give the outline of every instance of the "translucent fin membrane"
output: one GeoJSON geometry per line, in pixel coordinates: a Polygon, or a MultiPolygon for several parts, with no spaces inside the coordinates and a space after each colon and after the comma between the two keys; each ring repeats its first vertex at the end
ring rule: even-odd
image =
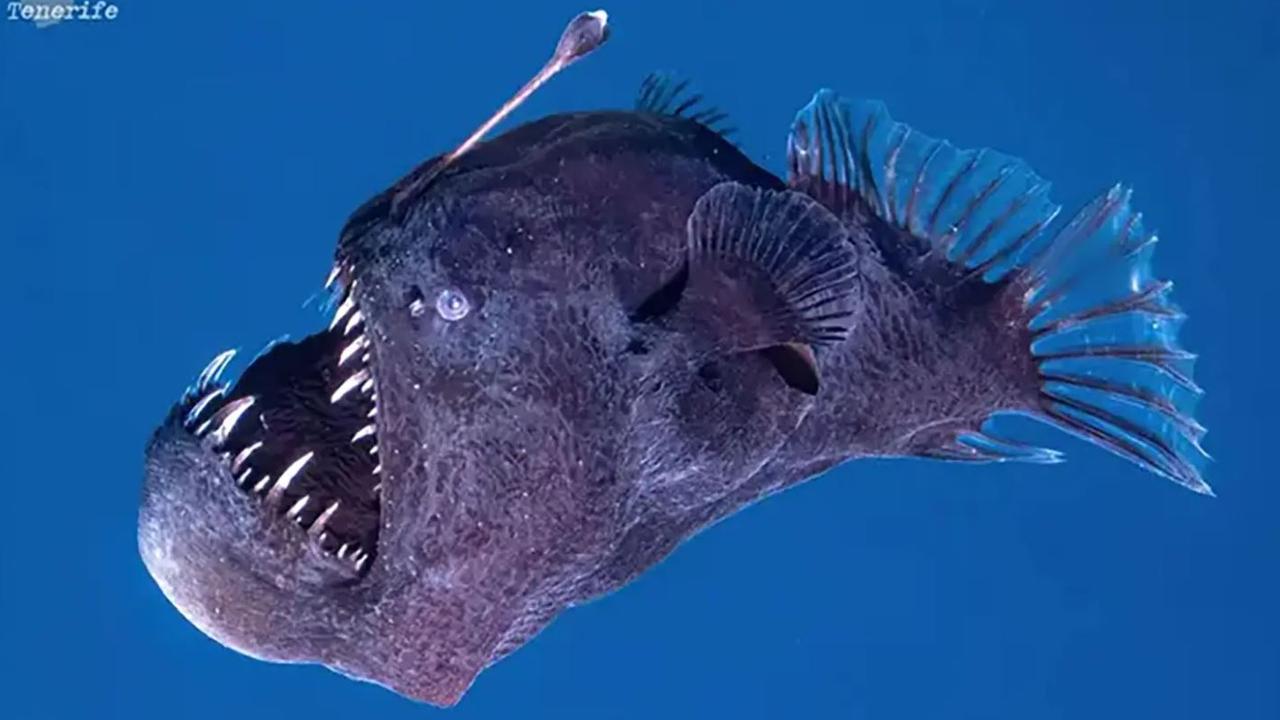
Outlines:
{"type": "Polygon", "coordinates": [[[1129,190],[1117,186],[1082,210],[1042,251],[1029,261],[1019,279],[1033,340],[1031,347],[1043,380],[1040,412],[1056,424],[1198,492],[1211,492],[1200,476],[1208,458],[1199,443],[1206,430],[1191,415],[1201,392],[1192,379],[1194,356],[1181,348],[1176,338],[1184,316],[1168,298],[1172,284],[1152,277],[1150,261],[1157,238],[1144,230],[1140,214],[1131,210],[1129,190]]]}
{"type": "Polygon", "coordinates": [[[689,82],[667,73],[655,72],[647,75],[640,87],[635,103],[635,111],[688,118],[697,122],[726,138],[737,130],[728,124],[728,114],[718,108],[706,104],[702,95],[691,90],[689,82]]]}
{"type": "Polygon", "coordinates": [[[957,278],[978,273],[991,282],[1010,272],[1019,253],[1041,234],[1061,209],[1047,197],[1051,186],[1020,160],[989,149],[961,150],[946,141],[931,138],[892,120],[883,104],[876,101],[845,102],[830,90],[821,90],[797,116],[788,143],[789,174],[792,185],[811,187],[841,205],[856,203],[907,234],[901,239],[914,247],[893,249],[897,255],[905,250],[922,260],[947,261],[958,271],[957,278]]]}
{"type": "MultiPolygon", "coordinates": [[[[848,102],[824,89],[797,115],[788,142],[789,184],[813,195],[846,219],[873,215],[895,229],[885,259],[906,271],[952,287],[978,281],[1001,286],[990,302],[1022,310],[1026,331],[1009,335],[1016,352],[1030,352],[1042,379],[1036,396],[1007,411],[1023,410],[1200,493],[1211,492],[1200,476],[1208,458],[1198,443],[1206,431],[1192,417],[1200,391],[1191,379],[1193,356],[1178,345],[1177,334],[1184,317],[1168,297],[1172,284],[1152,277],[1151,260],[1155,242],[1129,204],[1131,192],[1117,185],[1056,232],[1046,232],[1060,210],[1048,197],[1049,185],[1020,160],[991,150],[961,150],[894,121],[879,101],[848,102]]],[[[1028,447],[976,428],[956,435],[951,443],[926,454],[952,460],[1057,462],[1061,456],[1053,451],[1028,447]]]]}
{"type": "Polygon", "coordinates": [[[1063,462],[1064,456],[1058,451],[1037,447],[1002,437],[991,428],[992,423],[988,422],[982,429],[958,433],[950,444],[926,452],[926,456],[936,459],[967,462],[997,462],[1016,461],[1043,464],[1054,464],[1063,462]]]}

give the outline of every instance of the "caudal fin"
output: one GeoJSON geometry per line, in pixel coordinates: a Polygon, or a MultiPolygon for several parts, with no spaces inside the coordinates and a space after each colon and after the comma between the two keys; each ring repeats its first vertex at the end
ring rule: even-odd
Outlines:
{"type": "Polygon", "coordinates": [[[1181,348],[1176,337],[1185,316],[1169,298],[1173,283],[1155,278],[1150,265],[1157,237],[1144,229],[1141,214],[1131,209],[1131,190],[1117,185],[1088,205],[1047,244],[1016,269],[1014,286],[1021,295],[1041,380],[1038,414],[1060,427],[1100,445],[1197,492],[1212,493],[1201,476],[1208,457],[1199,444],[1206,431],[1191,415],[1202,391],[1192,379],[1194,355],[1181,348]]]}
{"type": "MultiPolygon", "coordinates": [[[[787,145],[791,185],[816,197],[843,218],[874,216],[894,229],[879,242],[886,263],[906,277],[940,291],[984,297],[1011,322],[1011,336],[1030,357],[1039,378],[1037,391],[1020,406],[1007,408],[1053,424],[1199,493],[1212,494],[1201,475],[1209,458],[1199,444],[1206,431],[1192,416],[1201,391],[1192,378],[1193,355],[1180,346],[1176,336],[1185,317],[1169,298],[1172,283],[1154,278],[1150,264],[1156,240],[1130,205],[1131,191],[1116,185],[1056,230],[1052,226],[1059,209],[1048,197],[1049,184],[1018,159],[990,150],[962,150],[893,121],[881,102],[849,102],[824,89],[798,114],[787,145]],[[975,286],[987,286],[992,292],[971,293],[975,286]]],[[[951,460],[1056,462],[1061,454],[1000,438],[987,427],[958,428],[948,443],[927,454],[951,460]]]]}

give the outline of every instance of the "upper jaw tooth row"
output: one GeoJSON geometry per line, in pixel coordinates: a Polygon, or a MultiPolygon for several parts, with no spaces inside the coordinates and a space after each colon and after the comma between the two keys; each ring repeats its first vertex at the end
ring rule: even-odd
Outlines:
{"type": "MultiPolygon", "coordinates": [[[[341,331],[344,339],[348,337],[339,355],[337,364],[340,369],[349,366],[356,367],[337,387],[330,396],[331,404],[339,403],[355,390],[367,396],[373,405],[366,415],[371,421],[356,432],[351,439],[352,444],[371,437],[375,440],[368,450],[369,454],[376,454],[378,450],[376,440],[376,426],[372,420],[377,414],[375,383],[369,363],[371,350],[362,312],[355,307],[354,294],[358,281],[353,279],[344,290],[343,300],[338,304],[328,330],[333,331],[346,319],[341,331]],[[353,358],[358,358],[357,362],[351,363],[353,358]]],[[[330,287],[342,275],[342,266],[335,265],[325,286],[330,287]]],[[[349,278],[355,268],[346,267],[346,274],[349,278]]]]}
{"type": "MultiPolygon", "coordinates": [[[[342,331],[344,335],[350,335],[354,329],[363,323],[363,315],[355,306],[355,290],[358,283],[357,279],[352,279],[341,288],[342,297],[330,322],[328,329],[333,330],[346,320],[342,331]]],[[[335,265],[326,282],[326,289],[331,289],[342,273],[341,266],[335,265]]],[[[354,271],[353,267],[347,266],[346,271],[346,277],[351,277],[354,271]]]]}

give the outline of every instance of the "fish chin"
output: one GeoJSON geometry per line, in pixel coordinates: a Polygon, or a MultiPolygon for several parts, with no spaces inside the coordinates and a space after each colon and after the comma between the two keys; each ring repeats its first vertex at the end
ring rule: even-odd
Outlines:
{"type": "Polygon", "coordinates": [[[278,661],[322,660],[329,652],[320,645],[354,610],[355,591],[367,578],[376,561],[381,510],[375,378],[371,345],[364,339],[362,316],[344,291],[332,326],[299,342],[278,342],[257,357],[233,384],[219,382],[233,352],[217,356],[173,408],[149,444],[138,528],[139,549],[147,568],[168,599],[203,633],[249,656],[278,661]]]}

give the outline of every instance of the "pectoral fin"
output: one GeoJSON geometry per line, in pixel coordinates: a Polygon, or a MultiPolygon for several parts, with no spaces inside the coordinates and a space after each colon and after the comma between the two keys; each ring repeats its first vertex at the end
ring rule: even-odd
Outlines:
{"type": "Polygon", "coordinates": [[[810,394],[817,393],[818,379],[814,348],[842,341],[853,326],[860,307],[858,257],[842,223],[818,203],[802,193],[753,188],[732,181],[714,187],[699,200],[687,222],[688,244],[687,278],[682,313],[720,354],[762,351],[789,385],[810,394]]]}
{"type": "Polygon", "coordinates": [[[801,193],[753,188],[732,181],[712,187],[698,202],[688,220],[688,312],[694,315],[723,351],[747,351],[788,344],[820,346],[843,341],[854,323],[859,306],[858,257],[842,223],[820,204],[801,193]]]}

